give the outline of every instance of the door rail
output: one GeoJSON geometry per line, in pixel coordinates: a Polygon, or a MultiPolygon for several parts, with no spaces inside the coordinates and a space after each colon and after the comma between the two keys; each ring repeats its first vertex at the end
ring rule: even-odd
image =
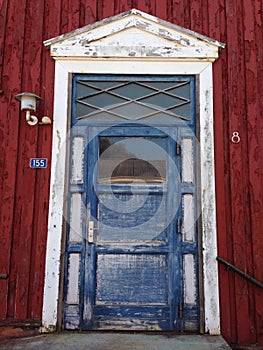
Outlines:
{"type": "Polygon", "coordinates": [[[218,256],[216,257],[217,261],[218,261],[226,266],[227,268],[232,270],[237,273],[241,276],[249,281],[260,288],[263,289],[263,284],[246,273],[239,269],[235,266],[231,264],[222,258],[218,256]]]}

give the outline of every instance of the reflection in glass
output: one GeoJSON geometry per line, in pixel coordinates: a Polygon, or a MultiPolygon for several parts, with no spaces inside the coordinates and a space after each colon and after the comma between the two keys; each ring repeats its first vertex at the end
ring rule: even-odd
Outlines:
{"type": "Polygon", "coordinates": [[[99,182],[114,183],[129,183],[134,182],[138,183],[142,182],[153,183],[159,183],[166,182],[166,145],[167,139],[163,137],[100,137],[99,140],[100,144],[99,151],[99,182]]]}

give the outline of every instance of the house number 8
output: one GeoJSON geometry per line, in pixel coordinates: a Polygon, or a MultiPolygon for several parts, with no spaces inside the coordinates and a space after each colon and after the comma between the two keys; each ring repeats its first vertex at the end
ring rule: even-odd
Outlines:
{"type": "Polygon", "coordinates": [[[238,132],[236,130],[234,133],[233,131],[232,139],[231,137],[232,142],[236,144],[240,142],[240,137],[238,132]]]}

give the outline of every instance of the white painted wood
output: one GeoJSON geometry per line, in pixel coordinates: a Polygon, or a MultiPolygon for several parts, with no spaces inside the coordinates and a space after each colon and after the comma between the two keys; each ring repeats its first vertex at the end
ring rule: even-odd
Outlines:
{"type": "Polygon", "coordinates": [[[71,168],[72,166],[71,177],[71,183],[83,183],[84,165],[84,141],[83,137],[75,137],[73,138],[72,147],[72,161],[71,168]]]}
{"type": "Polygon", "coordinates": [[[82,198],[80,193],[73,193],[71,197],[71,203],[70,220],[70,224],[69,241],[72,242],[81,242],[82,240],[82,219],[83,215],[82,208],[82,198]]]}
{"type": "Polygon", "coordinates": [[[78,304],[79,302],[79,273],[80,267],[79,269],[80,259],[80,254],[75,253],[71,253],[69,257],[68,277],[67,294],[67,304],[78,304]]]}
{"type": "Polygon", "coordinates": [[[132,10],[114,17],[111,21],[107,19],[92,25],[87,26],[62,36],[45,41],[45,45],[51,47],[51,55],[55,57],[72,57],[76,56],[81,57],[85,56],[90,57],[154,57],[158,56],[163,57],[173,57],[179,59],[184,58],[214,60],[218,57],[219,51],[224,45],[219,42],[186,29],[161,20],[155,17],[137,10],[132,10]]]}
{"type": "Polygon", "coordinates": [[[185,194],[182,199],[183,215],[183,223],[182,227],[183,239],[186,242],[193,242],[195,239],[194,235],[195,233],[195,225],[194,204],[194,199],[192,195],[190,194],[185,194]]]}
{"type": "Polygon", "coordinates": [[[61,249],[61,242],[63,218],[64,187],[65,183],[66,159],[67,125],[67,118],[68,106],[66,101],[68,101],[68,71],[61,65],[56,63],[56,75],[61,78],[55,80],[54,112],[52,154],[50,194],[49,208],[48,229],[46,256],[45,280],[44,289],[43,310],[42,319],[43,331],[49,331],[55,328],[57,323],[57,315],[59,284],[60,265],[61,249]],[[64,81],[61,81],[62,76],[64,81]]]}
{"type": "Polygon", "coordinates": [[[196,279],[195,262],[194,255],[192,254],[185,254],[183,257],[184,277],[184,303],[187,304],[195,305],[196,303],[197,298],[196,279]]]}
{"type": "Polygon", "coordinates": [[[186,183],[193,183],[194,181],[194,169],[193,150],[193,140],[190,138],[183,138],[181,146],[182,152],[182,181],[186,183]]]}
{"type": "MultiPolygon", "coordinates": [[[[88,49],[82,46],[78,47],[74,47],[74,51],[70,55],[72,58],[73,56],[80,57],[84,56],[91,57],[106,57],[110,56],[121,57],[144,57],[148,58],[157,56],[171,58],[175,57],[178,59],[185,59],[193,56],[197,59],[209,60],[213,56],[213,60],[218,57],[217,49],[205,48],[186,48],[166,46],[164,45],[158,47],[152,46],[148,46],[146,50],[142,45],[134,46],[125,46],[113,45],[105,46],[93,45],[89,45],[88,49]]],[[[51,55],[55,57],[60,57],[64,56],[68,58],[70,49],[68,47],[59,46],[52,49],[51,55]]]]}
{"type": "Polygon", "coordinates": [[[216,215],[215,180],[214,157],[214,141],[213,137],[214,133],[213,124],[213,98],[212,63],[200,74],[200,153],[201,167],[200,171],[201,187],[201,200],[202,222],[203,260],[204,286],[205,327],[205,331],[211,334],[220,334],[219,294],[218,277],[218,268],[216,259],[217,255],[216,215]]]}
{"type": "MultiPolygon", "coordinates": [[[[169,57],[160,50],[160,56],[144,56],[143,52],[137,56],[127,55],[120,59],[117,52],[111,50],[111,56],[105,58],[96,56],[96,60],[82,53],[81,57],[75,55],[71,44],[71,52],[69,49],[67,57],[56,55],[55,88],[53,137],[51,175],[46,266],[43,308],[43,330],[48,331],[56,327],[57,320],[62,228],[63,216],[64,187],[66,162],[65,153],[65,146],[67,142],[67,126],[70,79],[70,73],[105,74],[163,74],[180,75],[187,74],[198,75],[200,83],[198,97],[200,105],[200,154],[202,227],[203,255],[205,331],[211,334],[220,334],[218,283],[218,275],[216,259],[217,252],[216,231],[216,214],[214,175],[213,116],[213,105],[212,94],[213,90],[212,63],[216,57],[202,57],[190,56],[183,60],[177,55],[178,51],[174,50],[173,54],[169,57]]],[[[67,35],[44,42],[46,46],[62,44],[64,39],[72,38],[72,32],[67,35]]],[[[225,46],[195,33],[195,38],[218,48],[225,46]]],[[[100,25],[99,23],[74,32],[73,36],[86,33],[90,30],[97,29],[100,25]]],[[[160,22],[157,18],[143,13],[144,18],[153,22],[158,26],[160,22]]],[[[182,36],[193,33],[181,28],[182,36]]],[[[114,22],[114,19],[109,19],[102,23],[114,22]]],[[[91,310],[84,310],[84,314],[89,314],[91,310]]],[[[140,12],[136,10],[136,15],[141,16],[140,12]]],[[[166,25],[167,22],[160,21],[162,25],[166,25]]],[[[117,40],[118,32],[116,32],[115,40],[117,40]]],[[[131,11],[129,15],[135,15],[131,11]]],[[[169,24],[166,30],[170,30],[169,24]]],[[[116,21],[120,19],[117,15],[116,21]]],[[[146,47],[149,43],[145,41],[146,47]]]]}

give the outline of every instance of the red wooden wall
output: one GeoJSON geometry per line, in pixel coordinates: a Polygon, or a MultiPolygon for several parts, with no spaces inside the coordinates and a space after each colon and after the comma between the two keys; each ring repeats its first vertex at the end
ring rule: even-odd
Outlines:
{"type": "MultiPolygon", "coordinates": [[[[54,71],[54,63],[48,52],[43,46],[42,41],[104,18],[135,8],[195,31],[225,43],[226,47],[214,67],[214,97],[217,209],[219,255],[263,283],[263,210],[262,199],[263,181],[262,177],[263,161],[262,125],[263,107],[263,7],[262,0],[79,0],[0,0],[0,184],[0,274],[8,274],[8,279],[0,279],[0,318],[4,324],[8,321],[36,321],[41,320],[49,192],[50,169],[34,170],[29,168],[29,158],[34,157],[51,157],[52,126],[28,126],[24,119],[20,117],[19,104],[13,97],[23,91],[34,92],[43,98],[38,108],[38,114],[52,116],[54,71]],[[240,144],[232,144],[231,139],[233,131],[238,131],[241,139],[240,144]]],[[[263,346],[263,291],[220,265],[221,331],[229,343],[241,345],[256,344],[263,346]]]]}

